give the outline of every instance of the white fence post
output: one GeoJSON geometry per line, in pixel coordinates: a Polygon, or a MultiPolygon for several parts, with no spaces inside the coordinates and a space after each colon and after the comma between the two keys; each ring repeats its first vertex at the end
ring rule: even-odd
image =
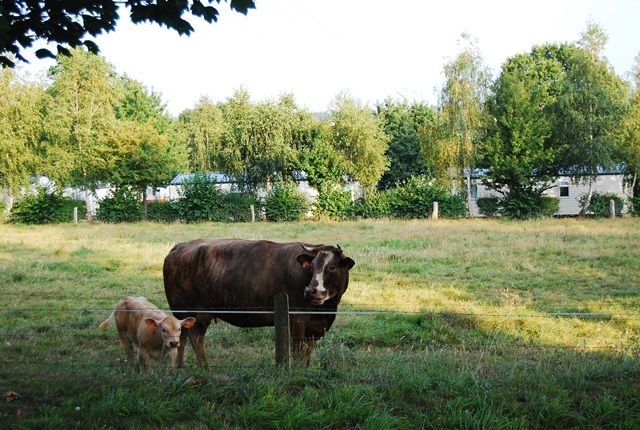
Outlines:
{"type": "Polygon", "coordinates": [[[438,215],[439,209],[438,202],[436,201],[434,201],[433,205],[433,209],[432,218],[434,219],[438,219],[439,213],[438,215]]]}

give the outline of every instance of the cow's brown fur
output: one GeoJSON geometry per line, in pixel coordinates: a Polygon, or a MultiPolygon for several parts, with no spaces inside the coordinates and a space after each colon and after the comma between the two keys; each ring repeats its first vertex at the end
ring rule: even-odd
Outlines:
{"type": "MultiPolygon", "coordinates": [[[[335,318],[335,312],[343,294],[348,286],[348,273],[355,263],[337,247],[325,245],[305,245],[299,242],[287,243],[233,239],[202,239],[176,245],[165,258],[163,270],[165,290],[170,307],[177,317],[191,316],[197,318],[194,326],[185,332],[194,347],[199,364],[206,365],[204,336],[212,321],[219,319],[240,327],[274,326],[273,313],[252,314],[248,313],[218,313],[214,311],[272,311],[274,298],[278,292],[288,293],[290,309],[300,311],[329,312],[325,314],[296,314],[291,316],[290,323],[294,357],[308,359],[311,346],[329,330],[335,318]],[[318,286],[318,273],[323,277],[323,289],[318,286]]],[[[183,362],[185,342],[181,342],[178,352],[177,365],[181,366],[183,362]]]]}
{"type": "Polygon", "coordinates": [[[145,298],[146,297],[126,297],[117,304],[110,317],[99,325],[100,330],[110,325],[111,321],[115,320],[117,330],[128,361],[132,365],[135,358],[134,348],[138,348],[138,359],[141,373],[149,370],[149,359],[162,360],[167,362],[168,367],[175,367],[177,350],[180,344],[181,331],[183,327],[187,329],[193,326],[195,319],[190,317],[180,320],[172,316],[168,316],[145,298]]]}

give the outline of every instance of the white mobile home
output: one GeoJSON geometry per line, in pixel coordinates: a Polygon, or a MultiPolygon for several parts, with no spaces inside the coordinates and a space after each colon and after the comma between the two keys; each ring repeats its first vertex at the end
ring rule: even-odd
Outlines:
{"type": "MultiPolygon", "coordinates": [[[[563,176],[559,176],[551,188],[547,190],[545,194],[559,199],[559,211],[555,214],[558,216],[577,216],[581,209],[579,202],[580,196],[588,194],[589,185],[582,183],[573,183],[569,177],[563,176]]],[[[607,173],[598,175],[596,182],[592,184],[592,191],[607,194],[615,194],[627,202],[630,196],[623,183],[623,175],[619,174],[611,174],[607,173]]],[[[499,196],[496,192],[487,188],[482,184],[480,179],[473,179],[472,192],[472,208],[473,216],[482,216],[479,212],[476,202],[477,198],[493,196],[499,196]]],[[[627,211],[626,203],[623,212],[627,211]]]]}

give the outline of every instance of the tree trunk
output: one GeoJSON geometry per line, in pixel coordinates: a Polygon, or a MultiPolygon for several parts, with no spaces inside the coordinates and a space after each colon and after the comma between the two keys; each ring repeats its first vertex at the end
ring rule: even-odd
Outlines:
{"type": "Polygon", "coordinates": [[[471,170],[470,167],[467,171],[466,180],[467,203],[467,206],[469,213],[470,218],[473,218],[472,206],[471,185],[471,176],[470,172],[471,170]]]}
{"type": "Polygon", "coordinates": [[[580,211],[578,216],[580,217],[584,217],[590,205],[592,197],[593,192],[592,188],[593,182],[591,178],[589,180],[589,187],[586,200],[584,206],[580,211]]]}

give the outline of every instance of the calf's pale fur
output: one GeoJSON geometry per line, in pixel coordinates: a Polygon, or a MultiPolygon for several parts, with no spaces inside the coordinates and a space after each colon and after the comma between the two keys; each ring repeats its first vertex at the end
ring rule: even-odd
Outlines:
{"type": "Polygon", "coordinates": [[[191,328],[195,322],[195,318],[191,317],[180,320],[161,311],[144,297],[126,297],[117,304],[110,317],[98,326],[101,331],[115,320],[116,328],[129,363],[133,364],[135,356],[135,349],[138,349],[138,359],[141,373],[149,370],[149,363],[150,359],[166,361],[169,368],[175,367],[178,348],[180,344],[181,328],[191,328]]]}

